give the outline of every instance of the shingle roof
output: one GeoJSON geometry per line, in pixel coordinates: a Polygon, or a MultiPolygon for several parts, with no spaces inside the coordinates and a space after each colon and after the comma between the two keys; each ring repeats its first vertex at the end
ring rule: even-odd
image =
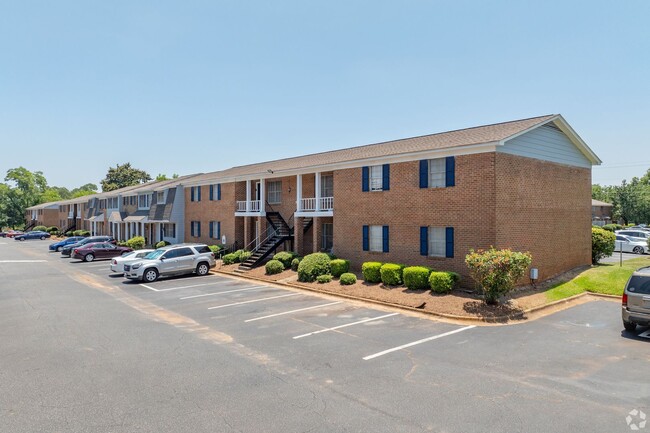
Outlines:
{"type": "Polygon", "coordinates": [[[204,174],[191,179],[191,183],[197,184],[214,179],[238,177],[273,171],[279,171],[325,165],[364,159],[451,148],[487,143],[498,142],[512,136],[553,119],[557,115],[546,115],[538,117],[468,128],[433,134],[372,144],[325,152],[235,167],[228,169],[204,174]]]}
{"type": "Polygon", "coordinates": [[[592,206],[600,206],[611,207],[614,206],[610,203],[605,202],[594,199],[592,199],[592,206]]]}

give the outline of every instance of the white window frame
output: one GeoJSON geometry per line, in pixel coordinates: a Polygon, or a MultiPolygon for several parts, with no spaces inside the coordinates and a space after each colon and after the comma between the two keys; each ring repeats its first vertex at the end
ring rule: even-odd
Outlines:
{"type": "Polygon", "coordinates": [[[432,159],[428,161],[428,186],[431,188],[437,188],[446,187],[446,158],[439,158],[437,159],[432,159]]]}
{"type": "Polygon", "coordinates": [[[217,228],[220,226],[219,221],[213,221],[211,222],[212,226],[212,231],[213,231],[211,239],[221,239],[221,233],[218,233],[218,232],[217,228]]]}
{"type": "Polygon", "coordinates": [[[197,231],[198,231],[198,227],[199,221],[191,221],[191,228],[190,233],[191,231],[191,237],[199,237],[197,231]]]}
{"type": "Polygon", "coordinates": [[[171,238],[175,238],[176,236],[175,227],[175,223],[163,223],[162,226],[162,233],[163,237],[171,238]],[[171,231],[171,236],[170,234],[171,231]]]}
{"type": "Polygon", "coordinates": [[[428,256],[433,257],[446,257],[446,227],[435,227],[429,226],[428,231],[428,256]]]}
{"type": "Polygon", "coordinates": [[[269,204],[280,204],[282,197],[282,181],[271,181],[266,184],[267,190],[267,200],[269,204]]]}
{"type": "Polygon", "coordinates": [[[369,166],[369,191],[383,191],[383,166],[381,165],[369,166]]]}
{"type": "Polygon", "coordinates": [[[369,251],[374,252],[383,252],[383,226],[379,225],[370,225],[369,228],[369,251]]]}
{"type": "Polygon", "coordinates": [[[164,204],[165,202],[166,196],[165,191],[158,191],[157,194],[157,204],[164,204]]]}
{"type": "Polygon", "coordinates": [[[321,197],[333,197],[333,177],[332,173],[327,175],[322,175],[321,178],[321,197]]]}
{"type": "Polygon", "coordinates": [[[322,223],[322,229],[321,250],[330,250],[333,246],[333,223],[322,223]],[[328,241],[332,245],[328,245],[328,241]]]}
{"type": "Polygon", "coordinates": [[[151,200],[151,194],[139,194],[137,198],[138,208],[139,209],[148,209],[150,208],[151,200]],[[144,206],[141,204],[142,200],[140,199],[144,199],[144,206]]]}

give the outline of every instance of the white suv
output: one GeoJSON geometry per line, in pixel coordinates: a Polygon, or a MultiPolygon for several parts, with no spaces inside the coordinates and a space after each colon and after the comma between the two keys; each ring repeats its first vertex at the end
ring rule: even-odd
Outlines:
{"type": "Polygon", "coordinates": [[[129,279],[135,279],[150,283],[155,281],[161,276],[165,276],[195,273],[200,276],[207,275],[210,269],[216,266],[215,254],[204,244],[178,244],[176,245],[171,245],[160,248],[148,254],[140,261],[130,264],[124,264],[124,276],[129,279]]]}

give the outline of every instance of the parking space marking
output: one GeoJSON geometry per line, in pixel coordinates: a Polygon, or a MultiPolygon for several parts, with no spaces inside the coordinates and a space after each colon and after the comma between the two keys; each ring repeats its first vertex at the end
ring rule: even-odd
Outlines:
{"type": "Polygon", "coordinates": [[[321,308],[342,303],[342,301],[335,302],[308,307],[279,313],[269,315],[246,320],[244,322],[246,323],[265,319],[285,315],[305,311],[321,308]]]}
{"type": "Polygon", "coordinates": [[[98,263],[89,265],[85,265],[85,267],[94,268],[105,267],[109,269],[110,269],[110,262],[107,262],[103,263],[98,263]]]}
{"type": "Polygon", "coordinates": [[[0,263],[40,263],[47,262],[47,260],[0,260],[0,263]]]}
{"type": "Polygon", "coordinates": [[[370,360],[386,354],[401,350],[410,347],[444,337],[461,332],[477,327],[474,325],[470,325],[441,334],[419,340],[386,350],[364,357],[363,360],[370,360]]]}
{"type": "Polygon", "coordinates": [[[208,310],[218,309],[232,306],[236,306],[246,304],[264,301],[294,296],[303,295],[302,293],[292,293],[288,294],[276,296],[245,301],[217,306],[209,307],[208,310]]]}
{"type": "Polygon", "coordinates": [[[179,298],[181,300],[192,299],[202,297],[211,296],[230,293],[245,291],[254,290],[263,288],[267,288],[269,286],[252,286],[254,287],[250,287],[239,289],[235,289],[226,291],[216,292],[204,294],[188,296],[179,298]]]}
{"type": "Polygon", "coordinates": [[[638,337],[646,338],[650,338],[650,330],[648,330],[640,334],[638,334],[638,337]]]}
{"type": "Polygon", "coordinates": [[[394,316],[400,313],[392,313],[384,315],[377,317],[364,319],[356,322],[346,324],[320,330],[292,337],[294,339],[298,339],[313,335],[336,330],[372,321],[378,320],[389,317],[394,316]]]}
{"type": "Polygon", "coordinates": [[[217,281],[217,282],[192,285],[177,287],[158,289],[152,287],[141,283],[140,286],[144,287],[150,290],[158,292],[163,292],[183,289],[197,287],[219,284],[225,282],[223,281],[217,281]]]}

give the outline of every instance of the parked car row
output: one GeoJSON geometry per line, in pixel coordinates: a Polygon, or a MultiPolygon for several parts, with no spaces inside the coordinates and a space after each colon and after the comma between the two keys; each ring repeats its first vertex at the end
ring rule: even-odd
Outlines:
{"type": "Polygon", "coordinates": [[[648,252],[648,244],[646,240],[641,240],[635,237],[631,237],[624,235],[616,233],[615,250],[613,251],[617,251],[628,252],[638,254],[644,254],[648,252]]]}
{"type": "Polygon", "coordinates": [[[13,238],[18,241],[24,241],[30,239],[37,239],[44,240],[49,238],[52,236],[48,233],[43,231],[31,231],[25,232],[19,231],[9,230],[6,232],[0,232],[0,237],[7,238],[13,238]]]}

